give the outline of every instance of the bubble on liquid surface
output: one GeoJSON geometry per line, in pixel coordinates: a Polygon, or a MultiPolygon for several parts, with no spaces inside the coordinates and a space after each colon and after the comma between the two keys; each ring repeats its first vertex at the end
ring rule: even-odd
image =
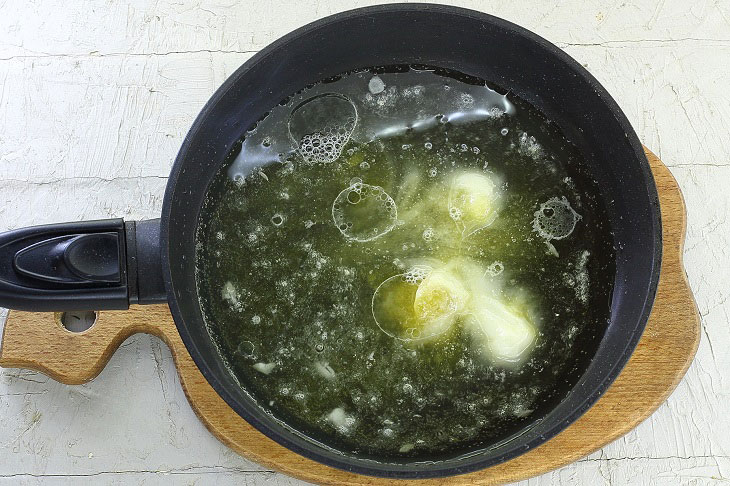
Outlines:
{"type": "Polygon", "coordinates": [[[504,270],[504,266],[502,262],[496,261],[495,261],[487,267],[486,272],[486,274],[494,277],[500,275],[504,270]]]}
{"type": "Polygon", "coordinates": [[[574,230],[577,222],[583,218],[576,212],[575,212],[566,198],[553,197],[540,204],[539,209],[534,213],[533,228],[538,235],[547,240],[560,240],[569,236],[574,230]]]}
{"type": "Polygon", "coordinates": [[[356,181],[341,192],[336,198],[332,206],[332,217],[335,225],[338,229],[347,239],[362,242],[370,241],[387,233],[394,228],[397,220],[397,210],[395,202],[380,186],[375,186],[356,181]]]}
{"type": "Polygon", "coordinates": [[[289,134],[298,152],[307,163],[329,163],[339,158],[345,145],[349,140],[357,123],[358,118],[357,109],[350,99],[340,94],[328,93],[311,98],[301,103],[293,110],[288,123],[289,134]]]}
{"type": "Polygon", "coordinates": [[[284,218],[281,214],[277,213],[272,216],[271,221],[274,226],[280,226],[284,223],[284,218]]]}

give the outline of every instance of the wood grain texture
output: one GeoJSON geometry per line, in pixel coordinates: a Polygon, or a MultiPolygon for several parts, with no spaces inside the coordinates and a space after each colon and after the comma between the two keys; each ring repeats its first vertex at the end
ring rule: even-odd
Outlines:
{"type": "MultiPolygon", "coordinates": [[[[456,477],[418,482],[438,484],[499,484],[527,478],[544,473],[579,459],[625,434],[651,414],[671,393],[684,375],[696,351],[700,336],[699,316],[682,267],[682,253],[686,223],[684,203],[676,182],[669,171],[654,154],[646,150],[659,191],[663,223],[664,253],[657,297],[646,330],[626,367],[602,398],[581,418],[553,439],[533,450],[508,462],[480,471],[456,477]]],[[[61,382],[75,384],[86,382],[98,374],[122,341],[132,334],[143,332],[158,336],[168,344],[174,357],[184,391],[197,415],[215,436],[228,446],[245,457],[299,478],[322,484],[380,484],[384,481],[330,468],[295,454],[264,436],[240,418],[214,391],[200,373],[182,342],[166,306],[135,307],[128,311],[101,312],[94,326],[84,333],[74,334],[63,329],[56,315],[45,313],[11,312],[6,322],[0,352],[0,366],[26,368],[40,371],[61,382]]]]}

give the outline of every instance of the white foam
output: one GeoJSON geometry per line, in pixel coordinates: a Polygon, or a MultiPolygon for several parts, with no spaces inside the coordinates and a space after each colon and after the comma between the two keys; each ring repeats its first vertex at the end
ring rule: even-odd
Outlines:
{"type": "Polygon", "coordinates": [[[525,131],[520,136],[519,140],[518,151],[520,154],[528,156],[535,160],[540,159],[544,156],[544,151],[542,147],[539,143],[534,136],[530,136],[525,131]]]}
{"type": "Polygon", "coordinates": [[[553,197],[540,204],[540,206],[534,214],[533,225],[533,230],[540,236],[548,241],[553,240],[561,240],[568,237],[574,231],[576,224],[583,218],[576,212],[575,212],[566,198],[553,197]]]}
{"type": "Polygon", "coordinates": [[[232,282],[228,281],[224,283],[221,293],[222,298],[230,304],[231,308],[237,311],[242,311],[243,306],[240,300],[240,295],[238,291],[232,282]]]}

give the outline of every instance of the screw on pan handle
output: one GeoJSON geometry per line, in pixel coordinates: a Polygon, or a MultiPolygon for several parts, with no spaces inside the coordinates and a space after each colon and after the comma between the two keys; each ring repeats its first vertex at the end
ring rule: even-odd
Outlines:
{"type": "Polygon", "coordinates": [[[127,309],[131,303],[153,303],[166,301],[159,254],[159,220],[125,222],[121,219],[105,220],[37,226],[15,230],[0,234],[0,306],[18,310],[43,311],[127,309]],[[144,278],[140,279],[137,271],[144,268],[144,278]]]}

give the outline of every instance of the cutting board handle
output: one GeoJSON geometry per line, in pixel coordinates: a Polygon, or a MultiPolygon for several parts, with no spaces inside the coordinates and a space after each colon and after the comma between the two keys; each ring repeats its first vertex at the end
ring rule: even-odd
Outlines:
{"type": "MultiPolygon", "coordinates": [[[[41,372],[60,382],[68,384],[81,384],[89,381],[97,376],[123,341],[133,334],[142,333],[152,334],[160,338],[168,345],[175,356],[182,345],[172,319],[160,319],[160,307],[167,314],[167,304],[147,306],[133,306],[129,309],[139,308],[135,312],[123,311],[101,311],[96,313],[96,318],[90,328],[80,332],[72,332],[63,325],[64,313],[10,311],[13,318],[6,319],[0,351],[0,367],[32,369],[41,372]]],[[[73,312],[68,312],[66,318],[69,322],[74,320],[73,312]]]]}

